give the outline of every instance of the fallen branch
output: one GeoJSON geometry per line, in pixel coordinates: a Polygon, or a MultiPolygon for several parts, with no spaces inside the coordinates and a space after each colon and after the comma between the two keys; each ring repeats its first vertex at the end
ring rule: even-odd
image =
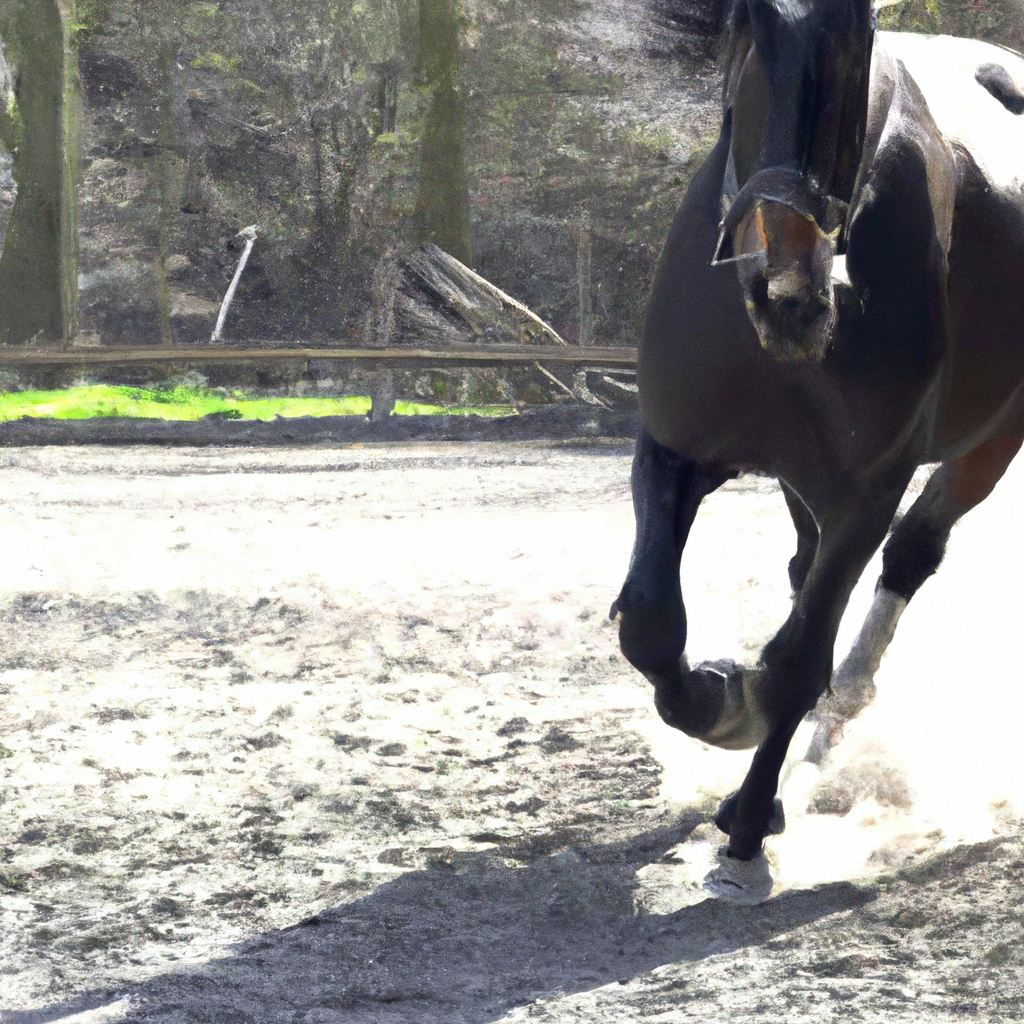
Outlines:
{"type": "Polygon", "coordinates": [[[238,232],[238,237],[244,237],[246,241],[244,250],[241,256],[235,273],[222,302],[215,328],[211,336],[211,344],[219,341],[226,317],[242,274],[255,242],[257,235],[258,225],[251,225],[238,232]]]}
{"type": "Polygon", "coordinates": [[[404,276],[399,314],[402,321],[400,335],[433,342],[459,344],[471,342],[569,346],[567,342],[548,324],[527,307],[436,246],[429,243],[400,260],[404,276]]]}

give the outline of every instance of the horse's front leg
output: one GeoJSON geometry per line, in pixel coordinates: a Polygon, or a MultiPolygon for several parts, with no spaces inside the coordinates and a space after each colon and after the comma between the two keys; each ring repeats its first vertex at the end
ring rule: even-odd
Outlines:
{"type": "Polygon", "coordinates": [[[619,641],[624,655],[655,687],[655,706],[666,723],[688,734],[722,746],[734,747],[755,746],[760,738],[759,723],[750,719],[743,687],[750,681],[740,669],[720,664],[690,668],[684,654],[687,631],[680,582],[680,558],[701,499],[735,473],[707,468],[666,448],[642,430],[638,438],[632,472],[632,487],[636,526],[636,537],[628,574],[610,615],[620,621],[619,641]]]}
{"type": "Polygon", "coordinates": [[[767,897],[772,883],[762,856],[763,839],[774,830],[779,813],[776,798],[779,776],[793,733],[827,686],[830,677],[836,633],[852,589],[886,533],[909,478],[909,473],[872,496],[838,502],[821,516],[820,542],[802,587],[797,592],[789,619],[762,652],[760,674],[755,678],[750,697],[768,726],[741,787],[722,804],[715,823],[730,836],[726,855],[706,882],[715,893],[750,903],[767,897]],[[762,865],[754,874],[749,864],[734,863],[757,861],[762,865]]]}

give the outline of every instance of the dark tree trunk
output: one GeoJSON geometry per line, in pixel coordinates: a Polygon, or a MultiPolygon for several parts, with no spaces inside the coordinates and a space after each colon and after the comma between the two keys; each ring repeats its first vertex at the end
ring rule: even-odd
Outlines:
{"type": "Polygon", "coordinates": [[[13,173],[18,189],[0,262],[0,340],[6,343],[25,343],[35,338],[51,340],[70,339],[77,331],[78,248],[75,191],[77,175],[77,58],[70,37],[74,20],[74,0],[20,0],[5,20],[5,42],[17,65],[14,117],[5,120],[4,142],[14,153],[13,173]]]}

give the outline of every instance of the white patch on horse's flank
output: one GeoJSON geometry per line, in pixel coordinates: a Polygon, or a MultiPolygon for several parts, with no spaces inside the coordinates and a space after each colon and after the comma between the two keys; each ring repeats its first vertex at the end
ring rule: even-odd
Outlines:
{"type": "Polygon", "coordinates": [[[963,143],[995,188],[1001,191],[1019,188],[1024,180],[1024,117],[1012,114],[975,79],[975,73],[982,64],[993,63],[1003,66],[1014,81],[1024,82],[1024,59],[1007,49],[979,41],[951,37],[882,32],[877,37],[880,48],[903,63],[924,94],[937,127],[948,141],[963,143]]]}

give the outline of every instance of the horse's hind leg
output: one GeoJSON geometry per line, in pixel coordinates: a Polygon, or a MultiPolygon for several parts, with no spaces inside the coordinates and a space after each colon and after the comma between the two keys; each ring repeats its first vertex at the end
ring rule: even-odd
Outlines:
{"type": "Polygon", "coordinates": [[[883,566],[869,613],[847,657],[833,674],[830,691],[820,700],[815,711],[817,727],[804,759],[819,764],[841,736],[843,726],[872,702],[875,692],[874,677],[883,655],[893,637],[898,620],[911,598],[942,561],[951,529],[958,519],[988,496],[1020,448],[1024,434],[1017,430],[982,443],[963,457],[944,464],[935,471],[923,491],[891,535],[883,550],[883,566]]]}

